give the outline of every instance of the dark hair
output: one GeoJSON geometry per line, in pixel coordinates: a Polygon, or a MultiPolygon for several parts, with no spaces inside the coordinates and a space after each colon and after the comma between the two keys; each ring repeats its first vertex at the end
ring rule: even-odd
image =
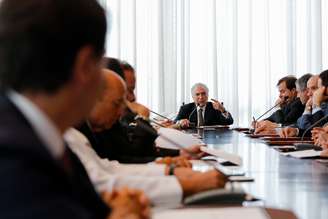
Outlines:
{"type": "Polygon", "coordinates": [[[135,69],[127,62],[126,61],[122,61],[121,63],[121,67],[123,70],[124,71],[133,71],[131,72],[135,73],[135,69]]]}
{"type": "Polygon", "coordinates": [[[110,57],[108,57],[104,58],[104,59],[106,63],[106,68],[113,71],[120,76],[125,80],[123,69],[122,69],[120,61],[118,59],[110,57]]]}
{"type": "Polygon", "coordinates": [[[304,75],[303,76],[298,79],[297,79],[296,83],[300,89],[302,91],[306,90],[307,86],[307,83],[309,79],[313,76],[313,75],[309,73],[304,75]]]}
{"type": "Polygon", "coordinates": [[[296,83],[295,85],[296,80],[297,80],[295,76],[290,76],[292,75],[281,78],[278,82],[277,85],[278,87],[281,83],[285,82],[286,84],[287,89],[291,90],[296,88],[296,83]]]}
{"type": "Polygon", "coordinates": [[[320,78],[322,82],[322,86],[328,87],[328,70],[324,70],[326,71],[321,72],[319,76],[319,78],[320,78]]]}
{"type": "Polygon", "coordinates": [[[89,45],[93,47],[95,57],[101,57],[104,52],[106,29],[106,19],[104,11],[96,0],[17,0],[3,0],[0,5],[0,82],[3,88],[10,88],[19,91],[25,90],[44,91],[49,93],[55,91],[71,78],[72,70],[78,51],[84,46],[89,45]]]}

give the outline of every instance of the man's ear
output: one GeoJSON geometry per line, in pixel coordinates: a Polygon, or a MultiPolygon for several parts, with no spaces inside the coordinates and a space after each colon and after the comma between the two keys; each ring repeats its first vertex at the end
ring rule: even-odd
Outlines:
{"type": "Polygon", "coordinates": [[[96,61],[94,53],[94,50],[92,46],[84,46],[78,51],[73,68],[73,71],[72,80],[81,84],[84,84],[88,82],[90,76],[92,75],[94,66],[96,61]]]}
{"type": "Polygon", "coordinates": [[[292,93],[297,94],[297,92],[296,88],[292,88],[291,92],[292,90],[292,93]]]}

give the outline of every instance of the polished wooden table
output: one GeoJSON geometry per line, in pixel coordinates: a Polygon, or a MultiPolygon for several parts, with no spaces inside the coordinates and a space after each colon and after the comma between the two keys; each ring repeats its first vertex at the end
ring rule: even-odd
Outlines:
{"type": "Polygon", "coordinates": [[[328,165],[327,160],[298,159],[284,156],[260,140],[246,137],[243,133],[226,129],[206,130],[199,129],[191,132],[197,132],[202,136],[205,143],[210,147],[223,149],[229,152],[239,154],[243,159],[243,168],[248,176],[254,177],[255,181],[250,183],[243,183],[242,186],[246,192],[262,200],[258,204],[267,207],[279,208],[291,210],[301,219],[328,219],[328,165]]]}

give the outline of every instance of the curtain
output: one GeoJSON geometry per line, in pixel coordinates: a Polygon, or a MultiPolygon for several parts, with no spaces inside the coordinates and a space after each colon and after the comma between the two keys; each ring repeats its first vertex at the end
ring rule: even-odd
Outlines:
{"type": "Polygon", "coordinates": [[[235,124],[245,126],[251,122],[252,115],[257,117],[274,103],[278,95],[276,84],[279,78],[290,74],[298,77],[306,73],[318,74],[324,69],[328,67],[328,28],[327,15],[323,12],[328,10],[327,0],[150,0],[102,0],[103,5],[110,15],[111,29],[107,39],[107,55],[127,61],[135,66],[137,74],[137,88],[136,92],[138,101],[146,105],[155,111],[166,113],[176,112],[183,103],[192,101],[190,89],[195,82],[202,82],[208,85],[210,91],[209,96],[224,102],[225,107],[231,112],[235,120],[235,124]]]}

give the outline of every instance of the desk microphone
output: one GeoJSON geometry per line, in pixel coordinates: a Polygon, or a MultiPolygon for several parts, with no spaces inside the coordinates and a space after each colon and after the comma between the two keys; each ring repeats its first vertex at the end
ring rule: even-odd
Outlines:
{"type": "MultiPolygon", "coordinates": [[[[143,117],[143,116],[138,115],[134,117],[134,119],[136,122],[139,121],[143,121],[144,123],[149,122],[149,123],[153,123],[158,126],[165,128],[166,127],[152,119],[143,117]]],[[[139,125],[138,122],[137,124],[139,125]]]]}
{"type": "Polygon", "coordinates": [[[190,122],[190,119],[192,115],[197,109],[199,107],[199,103],[197,103],[196,106],[189,115],[188,119],[190,122]]]}
{"type": "Polygon", "coordinates": [[[192,115],[198,108],[200,104],[198,103],[197,102],[196,106],[189,115],[188,119],[189,121],[189,127],[191,128],[195,128],[196,126],[196,124],[195,123],[191,123],[190,120],[190,119],[192,115]]]}
{"type": "Polygon", "coordinates": [[[288,99],[288,97],[286,96],[284,97],[282,102],[279,102],[272,107],[256,119],[255,118],[255,122],[256,122],[260,119],[265,115],[271,111],[273,109],[279,105],[287,101],[288,99]]]}
{"type": "Polygon", "coordinates": [[[172,121],[172,120],[165,116],[151,110],[150,111],[150,112],[158,116],[168,120],[168,121],[172,121]]]}
{"type": "Polygon", "coordinates": [[[302,135],[301,140],[302,142],[304,138],[306,133],[311,129],[317,125],[325,119],[327,119],[328,118],[328,114],[326,115],[316,122],[306,129],[302,135]]]}

